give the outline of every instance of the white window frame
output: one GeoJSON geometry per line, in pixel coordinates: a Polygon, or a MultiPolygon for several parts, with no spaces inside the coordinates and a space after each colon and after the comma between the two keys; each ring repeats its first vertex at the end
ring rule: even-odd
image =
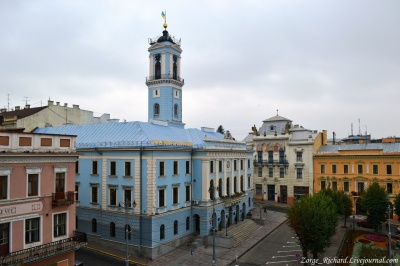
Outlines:
{"type": "Polygon", "coordinates": [[[54,168],[54,191],[56,191],[56,174],[59,173],[63,173],[65,174],[64,179],[64,192],[68,191],[67,190],[67,181],[68,177],[67,172],[67,167],[65,166],[57,166],[55,167],[54,168]]]}
{"type": "Polygon", "coordinates": [[[36,215],[38,216],[33,216],[23,220],[23,232],[22,236],[23,248],[25,249],[33,247],[42,245],[43,239],[43,217],[40,215],[36,215]],[[26,220],[36,219],[34,218],[39,218],[39,241],[34,242],[26,244],[28,243],[25,242],[26,228],[26,220]]]}
{"type": "Polygon", "coordinates": [[[174,160],[173,163],[173,174],[174,176],[178,176],[179,174],[179,161],[178,160],[174,160]],[[176,168],[177,172],[175,174],[175,162],[177,165],[177,170],[176,168]]]}
{"type": "Polygon", "coordinates": [[[174,98],[179,99],[180,98],[180,94],[178,89],[174,89],[174,98]]]}
{"type": "Polygon", "coordinates": [[[165,208],[167,207],[166,196],[167,192],[166,194],[166,186],[161,186],[163,187],[158,187],[157,194],[157,207],[160,208],[165,208]],[[160,191],[163,190],[164,190],[164,205],[162,206],[160,206],[160,191]]]}
{"type": "Polygon", "coordinates": [[[41,176],[42,168],[40,167],[26,167],[26,197],[37,197],[41,195],[40,185],[41,183],[41,176]],[[28,196],[29,192],[29,175],[32,174],[38,174],[38,195],[34,196],[28,196]]]}
{"type": "Polygon", "coordinates": [[[124,177],[131,177],[132,175],[132,165],[133,165],[131,161],[124,161],[124,177]],[[126,163],[129,163],[130,167],[130,171],[129,175],[126,175],[126,163]]]}
{"type": "Polygon", "coordinates": [[[160,96],[160,89],[158,88],[154,88],[153,91],[153,98],[159,98],[160,96]]]}
{"type": "Polygon", "coordinates": [[[11,168],[0,168],[0,176],[6,176],[7,178],[7,198],[5,199],[0,199],[0,201],[2,200],[6,200],[10,199],[10,182],[11,168]]]}
{"type": "Polygon", "coordinates": [[[180,203],[180,188],[179,184],[174,184],[176,185],[172,185],[172,205],[179,205],[180,203]],[[177,190],[177,201],[178,202],[174,203],[174,191],[175,187],[177,190]]]}
{"type": "Polygon", "coordinates": [[[100,187],[98,183],[91,183],[90,186],[90,204],[99,204],[99,187],[100,187]],[[93,195],[92,191],[93,187],[96,187],[97,191],[97,197],[96,202],[93,202],[92,193],[93,195]]]}
{"type": "Polygon", "coordinates": [[[56,241],[68,238],[69,232],[69,213],[64,211],[65,212],[61,212],[53,213],[52,218],[52,241],[56,241]],[[54,218],[56,215],[60,215],[61,214],[66,214],[66,218],[65,223],[66,223],[65,230],[65,235],[60,236],[56,237],[54,235],[54,226],[55,226],[54,222],[54,218]]]}

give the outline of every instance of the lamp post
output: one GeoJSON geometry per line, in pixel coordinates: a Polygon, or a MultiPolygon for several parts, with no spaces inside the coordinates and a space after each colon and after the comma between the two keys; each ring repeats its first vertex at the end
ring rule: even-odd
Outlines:
{"type": "Polygon", "coordinates": [[[215,247],[215,238],[216,222],[215,205],[215,191],[217,191],[220,189],[217,187],[213,186],[211,187],[210,187],[209,191],[211,194],[211,199],[213,202],[213,207],[212,220],[212,224],[213,242],[213,253],[212,262],[212,266],[216,266],[216,262],[215,247]],[[214,215],[215,213],[215,217],[214,215]]]}
{"type": "MultiPolygon", "coordinates": [[[[125,209],[125,230],[126,246],[126,250],[125,265],[128,266],[129,266],[129,262],[128,245],[128,233],[132,232],[128,230],[128,208],[130,207],[131,203],[131,201],[127,199],[126,198],[125,202],[120,202],[118,208],[121,209],[121,205],[123,205],[125,209]]],[[[136,206],[135,200],[132,205],[133,208],[137,207],[136,206]]]]}
{"type": "Polygon", "coordinates": [[[355,215],[353,215],[353,233],[355,230],[355,215]]]}

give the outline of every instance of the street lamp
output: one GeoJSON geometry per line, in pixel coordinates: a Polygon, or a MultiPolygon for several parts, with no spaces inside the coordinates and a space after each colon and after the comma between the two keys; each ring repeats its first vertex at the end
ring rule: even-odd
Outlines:
{"type": "MultiPolygon", "coordinates": [[[[128,245],[128,233],[132,232],[128,230],[128,208],[130,207],[131,203],[131,201],[127,199],[126,198],[125,202],[120,202],[118,207],[119,211],[122,207],[121,206],[122,204],[125,209],[125,230],[126,246],[126,250],[125,265],[128,266],[129,266],[129,262],[128,245]]],[[[135,200],[132,205],[133,208],[137,207],[136,206],[135,200]]]]}
{"type": "Polygon", "coordinates": [[[353,215],[353,233],[355,230],[355,215],[353,215]]]}
{"type": "Polygon", "coordinates": [[[215,191],[217,191],[220,189],[217,187],[213,186],[211,187],[210,187],[209,191],[211,194],[211,200],[213,201],[213,205],[212,222],[213,242],[213,252],[212,265],[215,266],[216,266],[216,262],[215,247],[215,230],[216,230],[215,226],[217,221],[216,222],[215,205],[214,207],[215,201],[215,191]],[[215,213],[215,217],[214,215],[215,213]]]}

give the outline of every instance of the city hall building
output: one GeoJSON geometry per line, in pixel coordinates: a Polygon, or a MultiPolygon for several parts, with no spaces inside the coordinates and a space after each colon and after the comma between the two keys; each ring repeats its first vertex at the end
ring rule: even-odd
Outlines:
{"type": "Polygon", "coordinates": [[[193,241],[196,234],[202,236],[209,235],[213,227],[225,227],[235,222],[240,222],[253,205],[252,151],[245,148],[247,143],[235,141],[232,137],[221,134],[210,128],[186,129],[182,120],[182,101],[184,81],[181,76],[181,51],[180,41],[170,36],[165,28],[162,36],[149,40],[150,73],[146,80],[148,88],[148,122],[126,122],[39,128],[35,132],[46,134],[68,134],[77,135],[76,146],[79,157],[76,168],[77,229],[86,232],[90,241],[97,241],[108,247],[125,250],[125,244],[129,245],[129,252],[154,259],[179,246],[193,241]]]}

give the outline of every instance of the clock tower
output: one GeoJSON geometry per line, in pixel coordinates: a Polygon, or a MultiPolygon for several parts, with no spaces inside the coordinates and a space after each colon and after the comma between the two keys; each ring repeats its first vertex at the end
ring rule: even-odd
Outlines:
{"type": "Polygon", "coordinates": [[[184,123],[182,123],[182,89],[184,82],[180,75],[181,71],[181,56],[182,50],[180,46],[180,41],[169,35],[166,22],[163,24],[164,28],[163,35],[149,40],[149,75],[146,79],[146,84],[148,87],[148,122],[164,122],[169,126],[184,128],[184,123]]]}

